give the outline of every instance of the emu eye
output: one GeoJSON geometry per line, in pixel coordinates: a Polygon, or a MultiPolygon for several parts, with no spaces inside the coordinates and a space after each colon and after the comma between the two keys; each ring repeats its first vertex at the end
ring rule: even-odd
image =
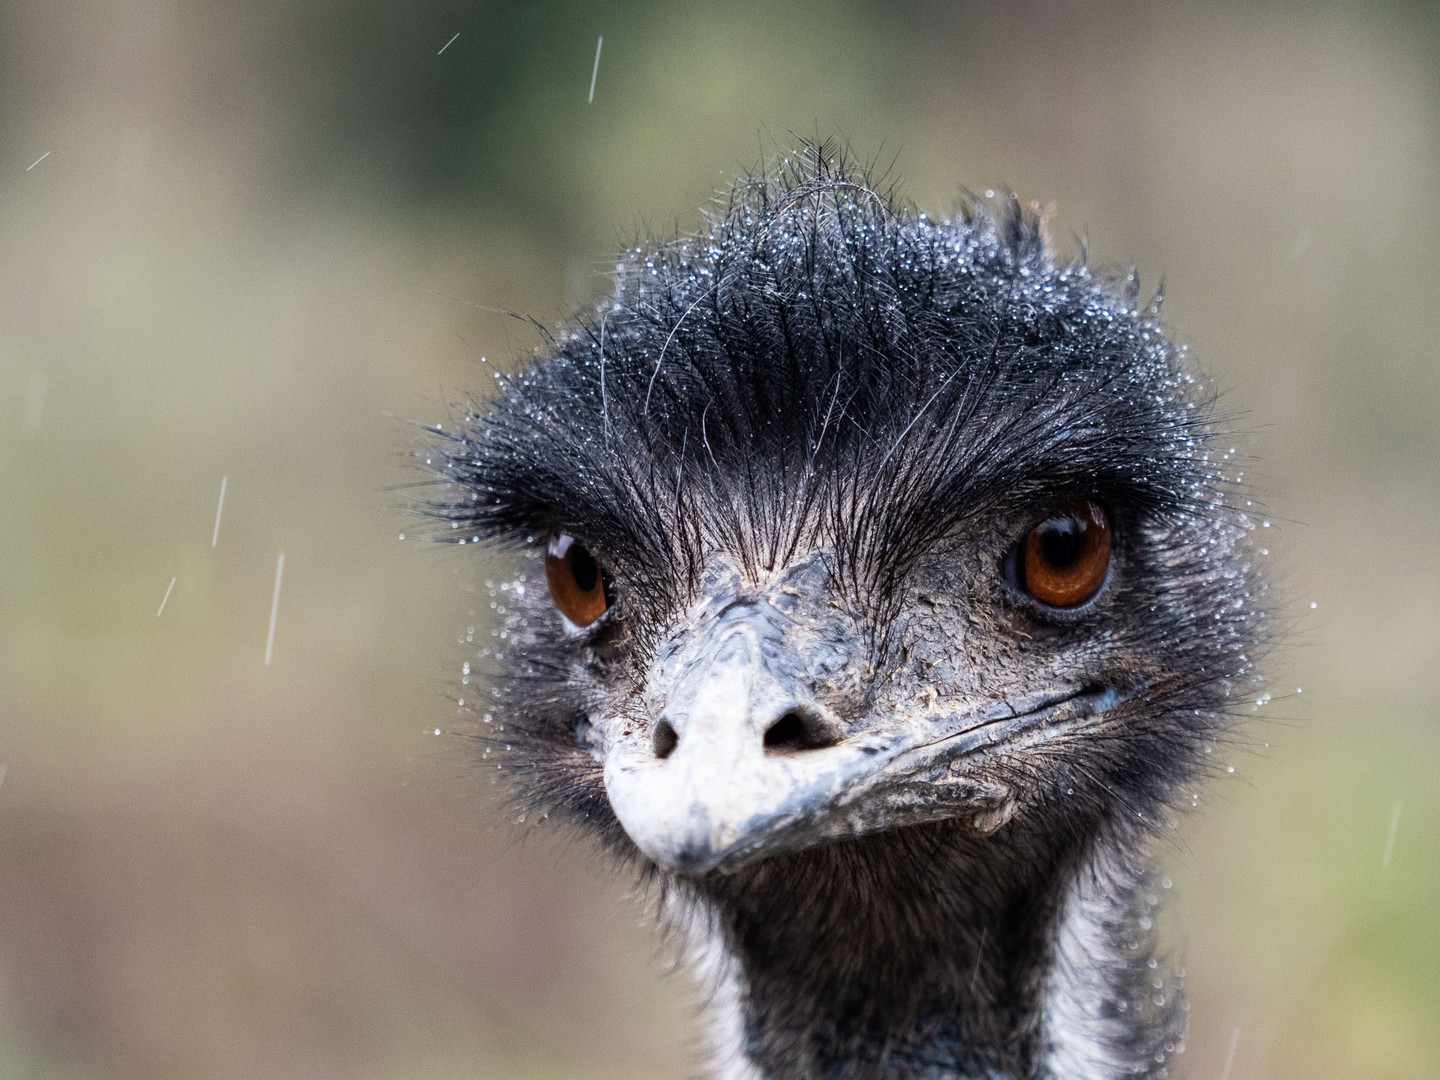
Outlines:
{"type": "Polygon", "coordinates": [[[1094,500],[1079,500],[1068,505],[1033,528],[1021,542],[1014,555],[1015,584],[1042,603],[1059,608],[1076,607],[1092,598],[1104,582],[1111,555],[1111,529],[1106,511],[1094,500]]]}
{"type": "Polygon", "coordinates": [[[546,574],[549,591],[560,612],[576,626],[585,627],[597,619],[608,609],[604,574],[599,564],[587,549],[566,532],[554,534],[549,544],[546,561],[546,574]]]}

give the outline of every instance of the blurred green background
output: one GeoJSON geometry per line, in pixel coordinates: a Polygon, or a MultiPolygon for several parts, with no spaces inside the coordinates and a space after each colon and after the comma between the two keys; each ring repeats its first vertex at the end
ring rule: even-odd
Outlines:
{"type": "Polygon", "coordinates": [[[1440,661],[1433,627],[1440,594],[1440,301],[1440,16],[1433,4],[751,2],[504,5],[466,0],[202,3],[191,0],[12,0],[0,7],[0,1077],[676,1077],[693,1068],[694,999],[616,877],[556,836],[503,825],[452,727],[466,639],[491,633],[482,552],[397,542],[412,430],[489,381],[477,358],[515,364],[541,342],[509,309],[551,324],[602,293],[611,254],[637,232],[694,228],[703,201],[797,136],[841,136],[932,212],[954,206],[963,184],[1055,202],[1062,246],[1086,235],[1096,262],[1138,266],[1146,286],[1165,275],[1167,315],[1241,415],[1249,479],[1265,494],[1283,643],[1270,660],[1272,694],[1164,855],[1177,897],[1168,924],[1191,973],[1191,1077],[1440,1077],[1440,661]],[[277,559],[286,554],[271,665],[263,664],[277,559]],[[210,543],[222,476],[228,484],[217,546],[210,543]]]}

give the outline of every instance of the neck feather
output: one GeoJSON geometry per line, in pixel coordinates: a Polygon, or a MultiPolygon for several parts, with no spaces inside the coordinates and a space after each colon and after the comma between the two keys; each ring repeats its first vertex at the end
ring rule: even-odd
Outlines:
{"type": "Polygon", "coordinates": [[[1184,1006],[1174,980],[1153,954],[1154,893],[1138,832],[1114,825],[1042,838],[1007,826],[990,838],[976,839],[952,823],[918,827],[759,862],[732,875],[675,883],[666,906],[668,918],[685,932],[699,974],[710,984],[715,1073],[724,1080],[848,1080],[1052,1078],[1056,1080],[1107,1080],[1112,1077],[1160,1076],[1183,1031],[1184,1006]]]}

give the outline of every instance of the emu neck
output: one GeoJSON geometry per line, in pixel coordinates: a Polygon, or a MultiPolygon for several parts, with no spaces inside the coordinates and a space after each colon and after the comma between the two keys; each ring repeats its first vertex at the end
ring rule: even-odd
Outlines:
{"type": "Polygon", "coordinates": [[[1130,1077],[1182,1020],[1178,1000],[1162,1010],[1176,1019],[1158,1024],[1155,1010],[1138,999],[1148,994],[1149,924],[1133,861],[1095,845],[996,837],[977,841],[948,824],[906,830],[756,864],[732,876],[698,882],[699,909],[689,920],[700,961],[717,980],[718,1075],[729,1080],[928,1078],[1130,1077]]]}

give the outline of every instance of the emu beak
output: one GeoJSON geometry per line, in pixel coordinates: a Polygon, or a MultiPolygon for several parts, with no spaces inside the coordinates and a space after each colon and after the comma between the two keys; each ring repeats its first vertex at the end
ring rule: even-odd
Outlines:
{"type": "Polygon", "coordinates": [[[1129,697],[1131,693],[1089,685],[1052,685],[1000,700],[988,694],[957,702],[955,711],[890,706],[868,717],[860,730],[843,724],[810,689],[853,662],[859,647],[838,626],[797,619],[763,598],[714,602],[708,613],[661,652],[650,673],[649,723],[612,732],[604,753],[604,782],[613,809],[627,834],[645,855],[667,870],[688,874],[735,870],[751,860],[909,824],[956,818],[976,835],[989,835],[1009,821],[1020,798],[1002,770],[986,769],[986,760],[1052,740],[1129,697]]]}
{"type": "MultiPolygon", "coordinates": [[[[809,691],[802,673],[806,662],[784,638],[786,620],[764,599],[729,605],[705,632],[683,638],[653,673],[651,686],[659,691],[651,730],[615,739],[605,757],[604,776],[609,800],[623,827],[644,854],[666,869],[692,874],[733,869],[757,855],[801,849],[825,838],[828,814],[871,785],[865,783],[895,755],[893,739],[861,736],[841,743],[838,723],[809,691]]],[[[839,833],[855,832],[853,821],[839,833]]]]}

